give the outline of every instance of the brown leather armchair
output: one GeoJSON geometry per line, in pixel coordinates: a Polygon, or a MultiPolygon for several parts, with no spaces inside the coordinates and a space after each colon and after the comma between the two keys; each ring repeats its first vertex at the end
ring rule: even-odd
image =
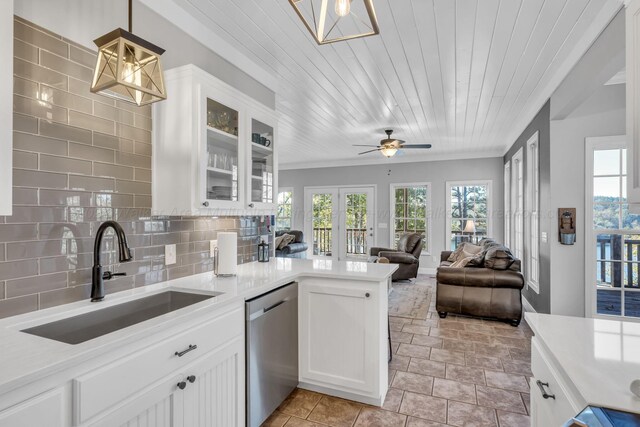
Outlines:
{"type": "Polygon", "coordinates": [[[388,259],[390,263],[398,264],[399,268],[392,274],[392,281],[402,280],[406,280],[417,277],[419,265],[419,259],[422,249],[422,244],[423,236],[417,233],[405,233],[400,238],[397,245],[397,249],[393,249],[377,247],[370,248],[370,256],[379,258],[383,257],[388,259]]]}

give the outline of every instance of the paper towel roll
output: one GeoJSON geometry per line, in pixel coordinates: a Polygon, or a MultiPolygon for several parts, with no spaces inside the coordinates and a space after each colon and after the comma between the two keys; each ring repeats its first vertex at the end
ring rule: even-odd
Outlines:
{"type": "Polygon", "coordinates": [[[237,274],[237,233],[233,232],[217,232],[218,246],[218,264],[217,275],[224,276],[231,276],[237,274]]]}

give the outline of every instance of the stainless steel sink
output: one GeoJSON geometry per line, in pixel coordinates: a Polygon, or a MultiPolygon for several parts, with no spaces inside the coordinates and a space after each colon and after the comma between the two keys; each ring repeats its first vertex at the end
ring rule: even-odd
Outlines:
{"type": "Polygon", "coordinates": [[[133,325],[177,310],[222,294],[222,292],[214,292],[207,294],[202,294],[174,291],[166,291],[157,294],[127,302],[84,314],[22,330],[22,332],[70,344],[78,344],[133,325]]]}

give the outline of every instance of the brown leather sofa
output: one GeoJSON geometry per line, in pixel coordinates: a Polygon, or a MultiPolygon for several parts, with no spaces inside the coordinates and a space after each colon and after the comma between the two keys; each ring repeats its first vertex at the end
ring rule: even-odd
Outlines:
{"type": "Polygon", "coordinates": [[[401,236],[397,245],[397,249],[393,249],[377,247],[371,248],[370,253],[372,257],[372,261],[383,257],[388,259],[390,263],[398,264],[399,268],[392,274],[392,281],[405,280],[417,277],[419,265],[419,259],[422,249],[422,242],[423,236],[417,233],[406,233],[401,236]]]}
{"type": "Polygon", "coordinates": [[[519,326],[522,314],[521,290],[524,285],[524,280],[521,270],[521,260],[515,259],[507,269],[501,270],[490,268],[483,266],[449,267],[452,263],[448,261],[451,251],[442,251],[440,266],[437,270],[436,310],[441,318],[445,318],[448,313],[461,314],[496,319],[508,322],[513,326],[519,326]]]}

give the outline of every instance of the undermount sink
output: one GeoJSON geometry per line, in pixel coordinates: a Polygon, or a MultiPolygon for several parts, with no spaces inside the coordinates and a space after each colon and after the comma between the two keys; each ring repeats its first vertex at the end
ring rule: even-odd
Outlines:
{"type": "Polygon", "coordinates": [[[177,310],[222,294],[222,292],[213,292],[206,294],[172,291],[165,291],[160,293],[84,314],[67,318],[38,326],[22,330],[26,333],[70,344],[78,344],[136,324],[177,310]]]}

